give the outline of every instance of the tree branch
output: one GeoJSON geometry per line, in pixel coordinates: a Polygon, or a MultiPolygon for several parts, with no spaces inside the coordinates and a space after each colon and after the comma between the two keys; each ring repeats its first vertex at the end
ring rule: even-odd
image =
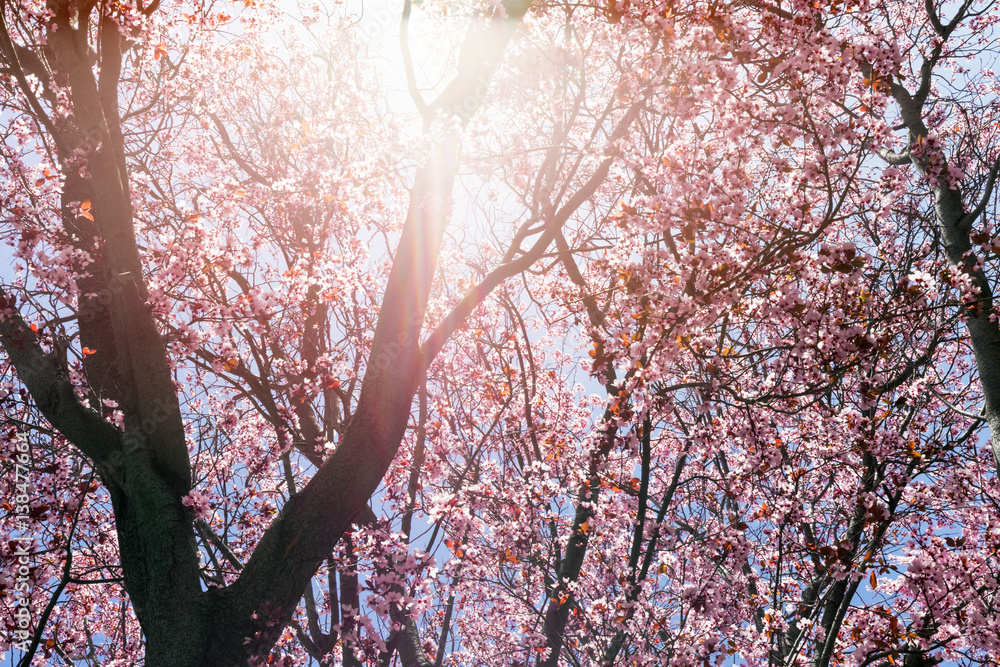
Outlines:
{"type": "Polygon", "coordinates": [[[264,176],[253,166],[243,158],[235,147],[223,123],[216,115],[209,112],[208,114],[218,130],[223,143],[229,151],[232,158],[250,178],[261,185],[270,186],[272,182],[264,176]]]}
{"type": "Polygon", "coordinates": [[[877,148],[872,150],[886,162],[895,166],[900,166],[912,164],[912,159],[908,148],[901,152],[897,153],[884,148],[877,148]]]}
{"type": "Polygon", "coordinates": [[[983,193],[978,203],[974,209],[965,214],[962,223],[969,228],[985,211],[992,196],[1000,170],[1000,156],[994,162],[992,166],[985,185],[983,189],[983,193]]]}
{"type": "MultiPolygon", "coordinates": [[[[549,245],[561,235],[561,229],[569,219],[585,202],[589,200],[607,177],[614,159],[610,157],[602,161],[593,174],[544,225],[541,236],[526,253],[496,268],[467,293],[427,338],[422,347],[423,367],[427,367],[453,333],[488,295],[505,280],[526,270],[543,256],[549,245]]],[[[635,104],[619,122],[610,138],[612,142],[620,138],[630,125],[638,110],[640,104],[635,104]]],[[[516,249],[512,247],[508,254],[516,249]]]]}
{"type": "Polygon", "coordinates": [[[414,71],[411,51],[409,45],[409,34],[408,29],[412,6],[412,0],[404,0],[404,3],[400,26],[400,46],[402,54],[408,92],[418,111],[425,123],[429,123],[433,116],[431,111],[417,87],[414,71]]]}
{"type": "MultiPolygon", "coordinates": [[[[205,659],[206,664],[231,665],[270,647],[285,627],[312,576],[367,503],[393,459],[407,427],[410,404],[425,367],[418,340],[448,216],[455,171],[456,137],[450,133],[437,141],[426,164],[418,169],[410,196],[410,205],[387,283],[356,411],[339,445],[301,492],[290,498],[262,538],[234,585],[212,592],[214,613],[227,619],[227,624],[216,624],[205,659]],[[258,613],[266,607],[270,614],[258,613]]],[[[475,49],[477,56],[460,62],[460,73],[449,87],[459,94],[460,115],[473,113],[481,102],[480,87],[486,85],[530,3],[520,1],[507,6],[508,18],[494,18],[486,28],[488,49],[475,49]]],[[[481,30],[472,29],[466,39],[482,39],[481,30]]]]}
{"type": "Polygon", "coordinates": [[[196,526],[203,536],[215,546],[226,559],[238,571],[243,569],[243,564],[222,539],[203,519],[196,520],[196,526]]]}
{"type": "MultiPolygon", "coordinates": [[[[67,370],[59,360],[43,351],[36,333],[29,327],[15,307],[10,305],[5,311],[10,314],[0,319],[0,342],[25,386],[41,412],[52,425],[98,466],[109,461],[111,456],[122,451],[122,432],[113,425],[104,421],[99,413],[81,403],[69,378],[67,370]]],[[[12,299],[0,288],[0,297],[6,304],[12,304],[12,299]]]]}

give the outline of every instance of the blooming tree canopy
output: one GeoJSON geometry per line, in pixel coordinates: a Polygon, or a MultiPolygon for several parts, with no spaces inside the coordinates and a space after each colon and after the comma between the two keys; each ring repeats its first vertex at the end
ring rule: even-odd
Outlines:
{"type": "Polygon", "coordinates": [[[872,667],[994,664],[1000,652],[1000,485],[1000,331],[992,297],[998,270],[997,177],[1000,172],[1000,83],[995,72],[998,9],[992,1],[812,0],[409,1],[364,15],[358,3],[12,0],[0,6],[0,233],[7,256],[0,277],[0,487],[3,491],[0,579],[6,660],[15,665],[299,665],[510,666],[603,665],[872,667]]]}

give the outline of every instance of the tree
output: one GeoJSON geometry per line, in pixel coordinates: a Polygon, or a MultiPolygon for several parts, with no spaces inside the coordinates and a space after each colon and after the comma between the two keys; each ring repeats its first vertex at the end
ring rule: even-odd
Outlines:
{"type": "Polygon", "coordinates": [[[347,8],[306,8],[294,21],[266,2],[241,6],[52,2],[2,7],[3,231],[16,263],[0,288],[7,544],[2,549],[7,646],[21,663],[204,665],[208,664],[605,665],[986,664],[1000,649],[996,593],[1000,448],[981,442],[983,424],[997,434],[997,330],[990,277],[998,154],[993,4],[674,2],[426,4],[401,8],[402,82],[372,63],[361,20],[347,8]],[[420,55],[410,32],[437,46],[420,55]]]}

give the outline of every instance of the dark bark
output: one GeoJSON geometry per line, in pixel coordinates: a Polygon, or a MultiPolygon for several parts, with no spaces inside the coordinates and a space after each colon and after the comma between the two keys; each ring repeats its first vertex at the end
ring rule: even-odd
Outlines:
{"type": "MultiPolygon", "coordinates": [[[[89,180],[66,175],[67,202],[90,200],[93,228],[66,210],[64,223],[70,236],[82,242],[96,233],[104,242],[87,285],[99,296],[82,300],[78,321],[81,341],[99,351],[85,366],[96,399],[114,398],[124,414],[124,432],[78,401],[63,366],[43,350],[34,334],[17,315],[0,323],[0,340],[42,414],[94,464],[112,497],[126,589],[147,639],[146,666],[242,665],[254,656],[268,652],[288,622],[312,577],[363,509],[393,459],[407,426],[411,402],[426,363],[418,342],[448,212],[458,150],[454,134],[438,142],[426,164],[418,170],[411,193],[411,203],[386,288],[357,408],[337,450],[321,465],[309,485],[289,499],[232,585],[202,592],[192,518],[180,501],[191,489],[191,474],[181,413],[162,339],[150,310],[135,233],[117,100],[124,42],[117,28],[105,20],[100,27],[101,78],[95,80],[88,34],[92,6],[58,0],[49,5],[55,16],[42,54],[13,43],[4,24],[1,47],[7,64],[18,70],[18,50],[34,57],[35,66],[67,78],[73,105],[73,122],[56,127],[28,91],[40,124],[48,129],[63,158],[78,148],[88,153],[89,180]]],[[[476,22],[467,37],[458,74],[432,108],[466,122],[480,107],[491,77],[531,1],[509,0],[505,16],[476,22]]],[[[414,644],[405,642],[400,652],[413,653],[414,644]]],[[[415,635],[413,622],[404,631],[415,635]]],[[[416,654],[403,657],[421,663],[416,654]]]]}
{"type": "MultiPolygon", "coordinates": [[[[970,235],[973,223],[984,207],[979,206],[967,213],[961,190],[948,186],[947,179],[949,165],[946,156],[938,154],[943,167],[936,175],[936,181],[931,188],[934,199],[934,211],[940,232],[940,242],[948,261],[955,270],[969,275],[977,293],[975,301],[962,305],[984,397],[984,416],[990,428],[992,449],[997,470],[1000,475],[1000,326],[995,316],[992,289],[984,270],[978,266],[970,235]]],[[[910,146],[907,153],[920,174],[932,176],[929,159],[935,150],[927,146],[929,131],[923,119],[924,104],[930,91],[934,68],[942,54],[943,43],[938,45],[924,61],[919,89],[913,95],[901,83],[892,83],[891,92],[908,132],[910,146]]],[[[961,10],[948,26],[941,26],[939,19],[929,7],[929,19],[945,41],[965,16],[961,10]]],[[[982,202],[988,201],[996,184],[997,165],[993,165],[981,197],[982,202]]]]}
{"type": "MultiPolygon", "coordinates": [[[[447,220],[457,151],[453,137],[439,141],[427,163],[418,170],[411,193],[411,203],[389,277],[372,344],[372,349],[357,408],[337,450],[327,459],[301,493],[291,497],[259,543],[238,580],[228,588],[213,592],[213,617],[227,620],[212,629],[207,664],[238,664],[232,656],[247,657],[272,645],[287,623],[308,582],[374,492],[395,455],[407,427],[412,399],[423,372],[419,335],[443,233],[447,220]]],[[[528,5],[510,5],[507,19],[493,19],[488,30],[494,51],[481,53],[482,60],[464,63],[457,81],[465,82],[467,95],[457,102],[455,84],[448,87],[448,105],[461,104],[461,117],[479,107],[481,92],[528,5]]],[[[467,39],[480,38],[482,28],[474,26],[467,39]]]]}
{"type": "MultiPolygon", "coordinates": [[[[95,264],[91,287],[99,287],[98,299],[84,299],[78,319],[81,339],[101,346],[101,372],[95,373],[94,386],[100,388],[121,384],[113,395],[120,400],[125,419],[124,432],[105,422],[100,414],[79,404],[59,360],[46,359],[36,339],[17,331],[17,319],[7,322],[0,339],[37,405],[56,428],[90,458],[109,490],[114,507],[125,586],[147,638],[148,665],[169,664],[172,656],[185,656],[206,637],[200,630],[207,606],[199,601],[201,596],[192,522],[180,500],[190,489],[190,469],[181,415],[162,340],[146,303],[146,291],[133,228],[131,199],[120,157],[124,154],[116,113],[109,119],[102,100],[116,99],[120,53],[111,56],[99,82],[94,79],[88,33],[88,9],[65,1],[48,5],[55,15],[47,33],[47,46],[34,53],[36,64],[48,72],[55,72],[67,82],[73,104],[73,120],[57,123],[42,117],[39,124],[53,131],[52,139],[64,159],[76,149],[88,152],[89,180],[67,179],[70,196],[84,192],[90,201],[95,230],[104,242],[95,264]]],[[[3,54],[25,53],[27,48],[13,44],[5,25],[3,54]]],[[[71,221],[65,227],[71,238],[83,239],[71,221]]]]}

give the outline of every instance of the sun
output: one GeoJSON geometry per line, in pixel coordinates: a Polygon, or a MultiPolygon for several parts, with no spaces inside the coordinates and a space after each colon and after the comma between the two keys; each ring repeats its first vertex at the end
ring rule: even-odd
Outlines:
{"type": "Polygon", "coordinates": [[[388,112],[398,119],[418,118],[426,126],[433,115],[433,109],[445,92],[448,84],[453,78],[460,59],[459,47],[463,40],[467,17],[457,14],[449,4],[444,2],[412,2],[401,0],[353,0],[347,4],[348,12],[358,17],[362,44],[379,77],[388,112]]]}

